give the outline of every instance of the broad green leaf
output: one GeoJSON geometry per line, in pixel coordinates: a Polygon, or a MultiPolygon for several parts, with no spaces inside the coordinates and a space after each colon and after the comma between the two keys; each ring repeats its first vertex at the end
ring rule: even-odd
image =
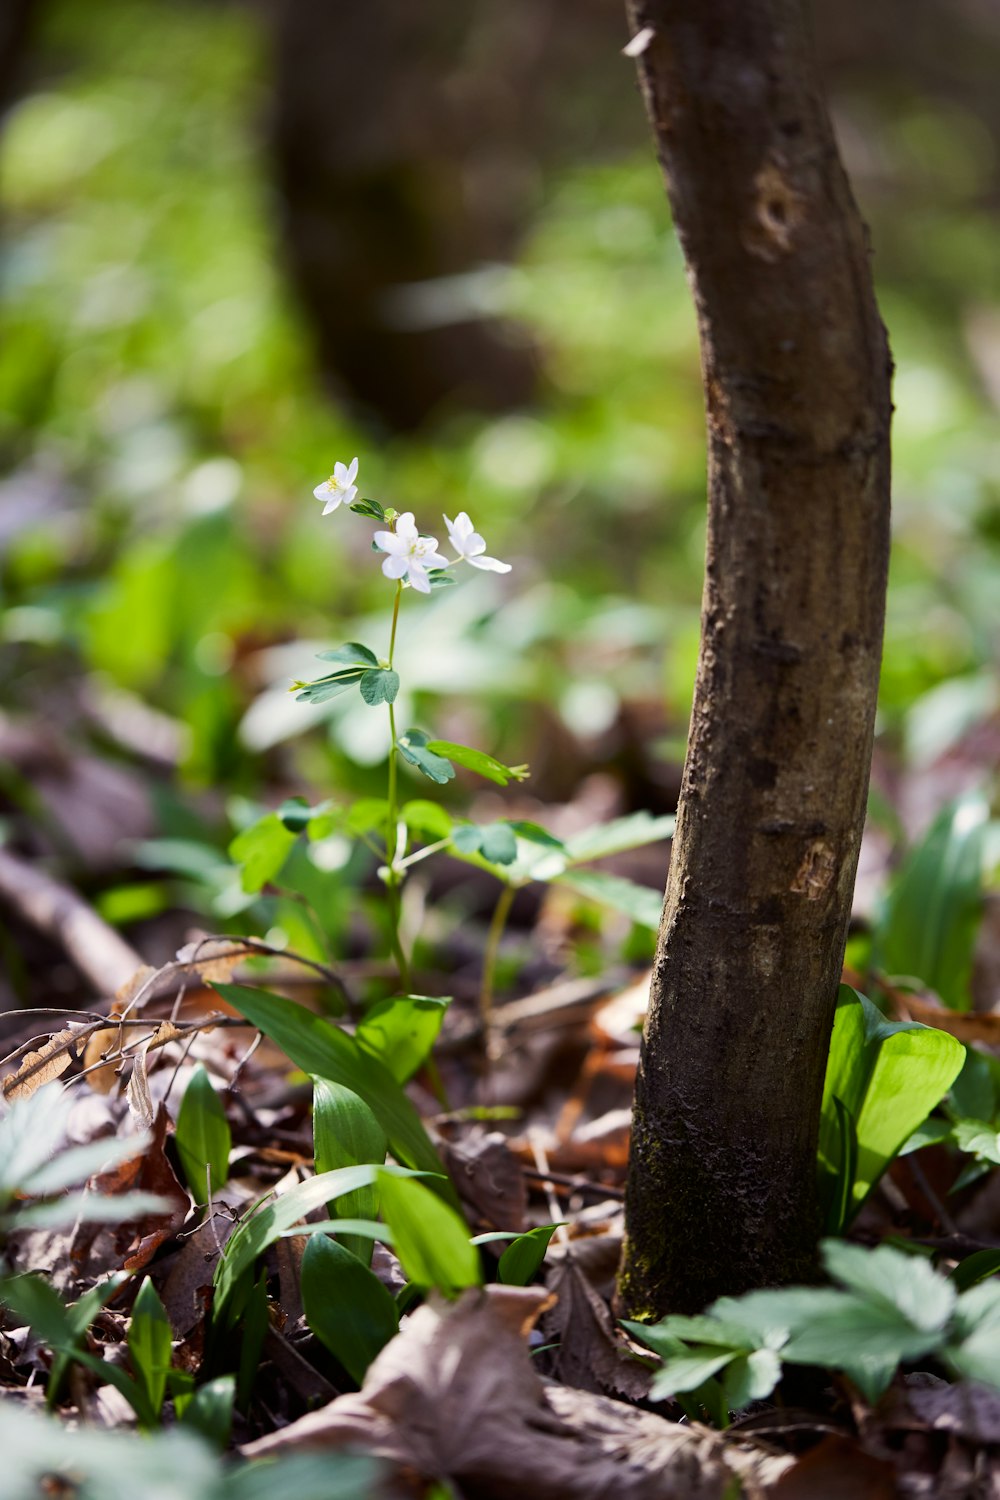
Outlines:
{"type": "Polygon", "coordinates": [[[370,1055],[382,1062],[399,1084],[407,1083],[427,1060],[437,1039],[450,998],[435,998],[419,996],[397,996],[378,1002],[366,1012],[355,1033],[356,1040],[370,1055]]]}
{"type": "Polygon", "coordinates": [[[840,1153],[840,1129],[835,1098],[839,1098],[854,1119],[858,1145],[856,1176],[853,1191],[854,1213],[906,1141],[946,1094],[964,1062],[964,1047],[954,1038],[940,1030],[909,1022],[889,1023],[871,1002],[845,985],[840,988],[825,1082],[820,1134],[820,1161],[829,1171],[836,1171],[840,1153]]]}
{"type": "Polygon", "coordinates": [[[400,812],[400,817],[411,831],[435,841],[450,837],[453,825],[453,820],[447,810],[438,804],[422,799],[414,799],[404,804],[400,812]]]}
{"type": "MultiPolygon", "coordinates": [[[[361,1097],[343,1085],[316,1077],[314,1084],[313,1130],[316,1172],[323,1173],[342,1167],[367,1163],[384,1164],[387,1146],[385,1133],[370,1108],[361,1097]]],[[[374,1219],[378,1212],[378,1191],[373,1183],[341,1196],[328,1207],[334,1218],[374,1219]]],[[[354,1236],[348,1238],[345,1234],[343,1244],[366,1263],[370,1262],[372,1251],[371,1241],[354,1236]]]]}
{"type": "Polygon", "coordinates": [[[418,729],[411,729],[397,739],[397,748],[405,760],[419,770],[432,781],[442,785],[455,777],[455,770],[451,762],[430,750],[428,736],[418,729]]]}
{"type": "Polygon", "coordinates": [[[840,1293],[835,1304],[817,1308],[807,1322],[797,1328],[780,1351],[784,1362],[815,1364],[845,1370],[870,1399],[876,1399],[900,1362],[928,1354],[937,1348],[942,1340],[939,1330],[917,1327],[896,1307],[847,1291],[840,1293]]]}
{"type": "Polygon", "coordinates": [[[359,686],[362,698],[370,707],[383,703],[392,704],[398,695],[400,684],[399,674],[392,669],[377,667],[368,671],[361,677],[359,686]]]}
{"type": "Polygon", "coordinates": [[[953,1333],[962,1340],[977,1332],[989,1330],[995,1337],[1000,1334],[1000,1281],[985,1280],[959,1295],[953,1322],[953,1333]]]}
{"type": "Polygon", "coordinates": [[[917,1329],[938,1331],[945,1327],[955,1306],[956,1294],[953,1282],[935,1271],[927,1260],[909,1255],[888,1245],[881,1245],[871,1250],[837,1239],[827,1239],[822,1246],[823,1262],[830,1276],[852,1292],[899,1312],[917,1329]]]}
{"type": "Polygon", "coordinates": [[[966,1050],[965,1062],[951,1089],[949,1102],[952,1112],[959,1118],[989,1121],[1000,1111],[1000,1060],[969,1046],[966,1050]]]}
{"type": "Polygon", "coordinates": [[[973,1253],[960,1262],[951,1273],[951,1279],[957,1290],[963,1292],[968,1290],[1000,1272],[1000,1249],[987,1248],[973,1253]]]}
{"type": "MultiPolygon", "coordinates": [[[[214,986],[223,998],[282,1048],[291,1061],[305,1072],[353,1090],[366,1101],[385,1132],[393,1155],[408,1166],[443,1176],[442,1164],[414,1108],[388,1069],[364,1050],[360,1043],[336,1026],[293,1002],[265,991],[221,983],[214,986]]],[[[452,1201],[457,1201],[446,1179],[437,1190],[452,1201]]]]}
{"type": "Polygon", "coordinates": [[[728,1408],[733,1411],[741,1410],[755,1401],[765,1399],[771,1394],[781,1377],[781,1358],[775,1351],[770,1349],[759,1349],[731,1361],[725,1370],[722,1384],[728,1408]]]}
{"type": "Polygon", "coordinates": [[[383,798],[364,798],[356,801],[347,812],[345,825],[348,832],[356,836],[375,830],[384,834],[388,816],[388,801],[383,798]]]}
{"type": "Polygon", "coordinates": [[[21,1230],[29,1228],[50,1229],[70,1226],[76,1223],[127,1223],[155,1214],[164,1214],[171,1209],[171,1201],[162,1195],[139,1191],[110,1196],[87,1190],[76,1193],[62,1193],[54,1201],[26,1206],[19,1204],[8,1214],[0,1216],[0,1229],[15,1228],[21,1230]]]}
{"type": "Polygon", "coordinates": [[[659,928],[662,912],[663,898],[661,892],[607,872],[573,869],[555,877],[555,883],[589,899],[622,912],[633,921],[654,931],[659,928]]]}
{"type": "Polygon", "coordinates": [[[367,668],[353,667],[310,682],[294,681],[290,690],[296,693],[298,702],[318,704],[328,701],[346,692],[359,683],[367,668]]]}
{"type": "Polygon", "coordinates": [[[702,1385],[737,1356],[737,1351],[712,1347],[693,1347],[683,1354],[668,1356],[660,1369],[656,1372],[650,1391],[650,1398],[654,1400],[666,1399],[675,1394],[693,1391],[702,1385]]]}
{"type": "Polygon", "coordinates": [[[724,1320],[708,1314],[694,1316],[670,1315],[664,1318],[658,1326],[669,1335],[680,1339],[689,1344],[693,1343],[724,1347],[739,1352],[747,1352],[755,1347],[755,1339],[740,1322],[724,1320]]]}
{"type": "Polygon", "coordinates": [[[858,1143],[854,1120],[844,1102],[834,1095],[832,1100],[838,1131],[838,1149],[833,1171],[826,1170],[822,1175],[821,1190],[827,1233],[840,1234],[851,1217],[854,1183],[856,1178],[858,1143]]]}
{"type": "Polygon", "coordinates": [[[317,653],[317,659],[339,663],[349,666],[360,666],[364,668],[375,667],[379,665],[377,656],[366,646],[357,642],[349,642],[342,646],[322,652],[317,653]]]}
{"type": "Polygon", "coordinates": [[[210,1380],[190,1392],[174,1395],[175,1411],[180,1425],[197,1432],[220,1452],[228,1446],[232,1424],[235,1399],[235,1375],[227,1374],[210,1380]]]}
{"type": "Polygon", "coordinates": [[[509,767],[488,754],[468,746],[445,740],[429,740],[426,749],[504,787],[511,779],[522,781],[528,777],[527,766],[509,767]]]}
{"type": "Polygon", "coordinates": [[[499,1282],[509,1285],[528,1286],[542,1266],[549,1244],[558,1224],[550,1224],[537,1227],[517,1237],[502,1255],[498,1264],[497,1277],[499,1282]]]}
{"type": "Polygon", "coordinates": [[[565,846],[571,863],[575,864],[598,859],[673,837],[675,821],[674,815],[655,816],[645,811],[641,811],[587,828],[567,839],[565,846]]]}
{"type": "Polygon", "coordinates": [[[282,868],[297,836],[287,828],[277,813],[270,813],[241,832],[229,845],[229,853],[233,860],[242,867],[241,881],[243,890],[248,893],[260,891],[264,885],[274,880],[282,868]]]}
{"type": "Polygon", "coordinates": [[[214,1196],[228,1180],[231,1145],[231,1133],[223,1105],[204,1067],[198,1064],[187,1086],[177,1115],[175,1139],[184,1172],[196,1203],[205,1203],[210,1177],[210,1190],[214,1196]]]}
{"type": "Polygon", "coordinates": [[[455,848],[464,854],[478,853],[487,861],[509,866],[516,860],[518,851],[516,837],[510,825],[503,821],[487,825],[465,824],[457,826],[452,835],[452,841],[455,848]]]}
{"type": "Polygon", "coordinates": [[[381,1197],[382,1214],[393,1233],[395,1251],[409,1280],[423,1287],[435,1287],[448,1297],[467,1287],[482,1284],[482,1272],[478,1250],[470,1242],[467,1227],[460,1215],[418,1182],[388,1175],[383,1168],[377,1179],[381,1197]]]}
{"type": "Polygon", "coordinates": [[[162,1302],[149,1278],[145,1277],[134,1302],[127,1340],[129,1356],[137,1382],[141,1385],[154,1418],[158,1420],[162,1408],[171,1362],[171,1326],[162,1302]]]}
{"type": "Polygon", "coordinates": [[[982,911],[984,847],[989,817],[989,804],[979,793],[972,793],[958,799],[941,812],[919,845],[911,853],[894,882],[874,944],[878,964],[889,974],[919,977],[951,1009],[966,1010],[971,1006],[970,979],[973,949],[982,911]]]}
{"type": "Polygon", "coordinates": [[[398,1314],[392,1295],[367,1266],[342,1245],[316,1235],[310,1239],[303,1256],[301,1270],[301,1291],[306,1319],[312,1331],[340,1362],[354,1381],[360,1386],[370,1363],[398,1330],[398,1314]]]}
{"type": "Polygon", "coordinates": [[[243,1273],[249,1271],[259,1255],[278,1239],[283,1231],[290,1228],[309,1213],[330,1201],[376,1181],[377,1174],[383,1173],[391,1180],[395,1174],[408,1175],[407,1169],[396,1167],[379,1167],[371,1163],[336,1169],[316,1176],[258,1207],[243,1220],[228,1241],[216,1268],[214,1278],[218,1305],[222,1305],[233,1292],[243,1273]]]}

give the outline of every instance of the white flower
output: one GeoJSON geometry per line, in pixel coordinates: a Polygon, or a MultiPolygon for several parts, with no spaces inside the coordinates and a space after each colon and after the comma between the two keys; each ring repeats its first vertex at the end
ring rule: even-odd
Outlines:
{"type": "Polygon", "coordinates": [[[413,588],[427,594],[432,590],[426,569],[445,568],[449,560],[438,552],[436,539],[418,535],[412,512],[400,514],[396,522],[394,531],[379,531],[374,534],[374,542],[382,550],[389,554],[382,563],[382,571],[386,577],[397,580],[406,577],[413,588]]]}
{"type": "Polygon", "coordinates": [[[464,560],[479,569],[501,573],[511,571],[511,565],[485,555],[486,543],[482,536],[476,532],[467,513],[460,512],[453,523],[445,514],[443,518],[447,527],[451,544],[459,555],[458,560],[464,560]]]}
{"type": "Polygon", "coordinates": [[[336,461],[333,475],[314,488],[314,497],[326,502],[322,514],[325,515],[335,510],[343,503],[350,505],[359,492],[354,482],[358,472],[358,460],[356,456],[348,466],[336,461]]]}

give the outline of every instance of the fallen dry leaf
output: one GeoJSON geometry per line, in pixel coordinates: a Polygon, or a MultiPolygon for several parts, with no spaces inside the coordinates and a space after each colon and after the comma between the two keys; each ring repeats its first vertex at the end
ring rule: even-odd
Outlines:
{"type": "MultiPolygon", "coordinates": [[[[447,1480],[487,1500],[694,1500],[719,1500],[738,1491],[736,1473],[754,1469],[753,1457],[729,1454],[725,1441],[704,1429],[672,1423],[657,1415],[603,1397],[544,1383],[533,1366],[523,1334],[547,1304],[547,1294],[540,1288],[491,1287],[466,1292],[456,1304],[429,1303],[418,1309],[370,1367],[362,1391],[339,1399],[241,1450],[252,1458],[303,1447],[357,1448],[428,1479],[447,1480]]],[[[769,1460],[768,1477],[782,1471],[792,1460],[769,1460]]]]}
{"type": "Polygon", "coordinates": [[[79,1025],[72,1025],[48,1038],[40,1048],[26,1054],[16,1072],[4,1080],[2,1088],[4,1097],[10,1102],[28,1098],[40,1087],[59,1078],[70,1065],[74,1058],[73,1041],[83,1028],[79,1025]]]}
{"type": "Polygon", "coordinates": [[[897,1500],[899,1494],[893,1464],[865,1453],[852,1438],[836,1435],[828,1435],[776,1481],[767,1492],[777,1500],[897,1500]]]}
{"type": "MultiPolygon", "coordinates": [[[[553,1307],[545,1314],[543,1326],[547,1341],[557,1339],[559,1346],[551,1355],[555,1375],[564,1384],[588,1391],[612,1392],[636,1401],[648,1395],[651,1378],[650,1370],[631,1356],[623,1333],[617,1328],[606,1301],[598,1292],[574,1243],[551,1248],[547,1286],[557,1299],[553,1307]]],[[[616,1244],[585,1242],[591,1263],[602,1268],[609,1260],[613,1272],[621,1242],[617,1237],[616,1244]]]]}

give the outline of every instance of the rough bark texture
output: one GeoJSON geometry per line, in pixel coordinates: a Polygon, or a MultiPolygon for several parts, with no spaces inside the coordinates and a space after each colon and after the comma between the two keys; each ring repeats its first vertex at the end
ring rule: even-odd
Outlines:
{"type": "Polygon", "coordinates": [[[822,1082],[864,819],[881,648],[889,538],[890,357],[873,292],[865,232],[843,172],[819,88],[802,0],[630,0],[632,31],[654,31],[638,63],[699,316],[709,439],[709,523],[700,656],[678,823],[636,1094],[621,1297],[632,1315],[698,1310],[716,1295],[801,1277],[812,1267],[816,1241],[815,1150],[822,1082]]]}

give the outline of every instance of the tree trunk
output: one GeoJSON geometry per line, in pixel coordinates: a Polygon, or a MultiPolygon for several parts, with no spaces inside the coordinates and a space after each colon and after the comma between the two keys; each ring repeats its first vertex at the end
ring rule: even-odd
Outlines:
{"type": "Polygon", "coordinates": [[[816,76],[803,0],[628,0],[633,34],[653,30],[638,66],[699,315],[709,448],[709,519],[700,656],[677,828],[635,1099],[620,1298],[633,1317],[700,1309],[716,1296],[809,1275],[817,1240],[816,1143],[822,1085],[865,812],[882,637],[889,539],[890,357],[874,298],[865,232],[842,169],[816,76]]]}

